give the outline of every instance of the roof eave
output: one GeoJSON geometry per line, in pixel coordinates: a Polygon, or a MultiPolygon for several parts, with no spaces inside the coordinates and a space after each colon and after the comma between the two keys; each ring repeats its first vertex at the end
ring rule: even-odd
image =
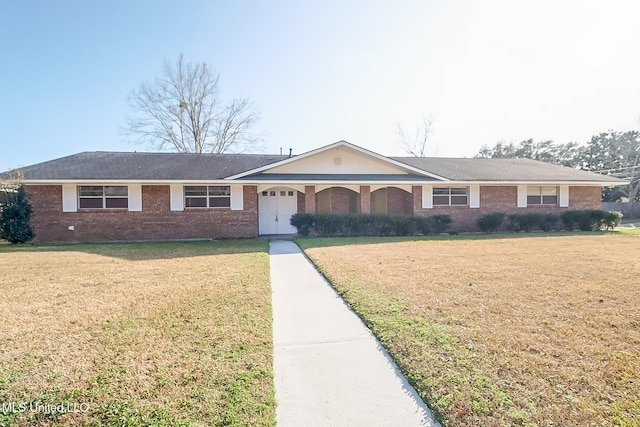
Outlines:
{"type": "Polygon", "coordinates": [[[233,183],[244,184],[299,184],[303,183],[316,184],[353,184],[368,185],[373,184],[434,185],[485,185],[489,186],[512,185],[559,185],[582,186],[604,186],[608,187],[628,185],[629,181],[614,182],[610,181],[576,181],[544,180],[511,180],[507,181],[487,180],[459,180],[437,181],[409,180],[313,180],[278,179],[273,180],[239,179],[231,180],[227,178],[192,180],[194,179],[135,179],[46,179],[22,180],[21,182],[28,185],[50,185],[90,183],[121,184],[134,183],[154,185],[173,184],[185,184],[220,183],[229,184],[233,183]]]}

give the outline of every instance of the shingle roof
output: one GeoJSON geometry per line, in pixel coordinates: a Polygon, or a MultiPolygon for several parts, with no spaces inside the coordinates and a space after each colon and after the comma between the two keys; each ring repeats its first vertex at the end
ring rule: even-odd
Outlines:
{"type": "Polygon", "coordinates": [[[125,179],[138,180],[214,180],[223,178],[285,159],[288,156],[249,154],[196,154],[174,153],[139,153],[117,152],[83,152],[77,154],[33,165],[22,168],[25,180],[54,180],[58,179],[73,180],[125,179]]]}
{"type": "MultiPolygon", "coordinates": [[[[202,181],[222,179],[287,159],[287,155],[247,154],[203,154],[127,152],[84,152],[22,168],[25,180],[133,180],[202,181]]],[[[569,182],[584,182],[622,184],[622,179],[526,159],[439,158],[393,157],[391,159],[444,178],[455,181],[569,182]]],[[[336,175],[314,174],[270,174],[261,173],[244,177],[243,180],[313,180],[378,181],[382,180],[411,181],[427,181],[431,178],[414,174],[404,175],[344,174],[336,175]]]]}
{"type": "Polygon", "coordinates": [[[452,180],[461,181],[552,181],[560,182],[565,181],[600,182],[622,183],[622,181],[614,177],[594,173],[523,158],[502,158],[496,159],[474,158],[449,158],[429,157],[425,158],[407,157],[392,157],[392,159],[452,180]]]}

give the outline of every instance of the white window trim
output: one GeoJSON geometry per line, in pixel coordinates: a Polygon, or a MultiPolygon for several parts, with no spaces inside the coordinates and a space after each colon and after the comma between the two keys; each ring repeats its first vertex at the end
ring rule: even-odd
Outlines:
{"type": "Polygon", "coordinates": [[[517,207],[520,208],[526,208],[527,206],[527,186],[525,185],[518,185],[517,190],[517,207]]]}
{"type": "Polygon", "coordinates": [[[431,185],[423,185],[422,188],[422,208],[425,209],[432,209],[433,207],[433,186],[431,185]]]}
{"type": "Polygon", "coordinates": [[[559,207],[569,207],[569,186],[567,185],[563,185],[559,186],[559,207]]]}
{"type": "Polygon", "coordinates": [[[532,185],[527,187],[527,206],[558,206],[560,201],[559,192],[558,186],[548,185],[532,185]],[[556,203],[544,203],[545,193],[544,195],[541,189],[545,187],[553,187],[555,190],[556,203]],[[529,204],[528,197],[534,197],[540,197],[540,203],[535,203],[529,204]],[[537,188],[541,194],[529,194],[529,188],[537,188]]]}
{"type": "Polygon", "coordinates": [[[471,208],[475,209],[480,208],[480,186],[478,185],[471,185],[470,184],[468,193],[468,198],[469,208],[471,208]]]}
{"type": "MultiPolygon", "coordinates": [[[[449,192],[448,196],[449,200],[449,204],[439,204],[433,203],[433,206],[444,207],[469,207],[470,201],[470,191],[468,186],[439,186],[435,188],[448,188],[449,192]],[[451,196],[462,196],[462,194],[451,194],[451,188],[465,188],[465,196],[467,200],[465,204],[451,204],[451,196]]],[[[443,195],[438,195],[432,194],[432,202],[434,197],[439,196],[445,196],[443,195]]]]}
{"type": "Polygon", "coordinates": [[[244,187],[241,185],[235,184],[230,186],[231,196],[230,206],[231,210],[235,210],[240,211],[244,210],[244,187]]]}
{"type": "Polygon", "coordinates": [[[209,184],[196,184],[192,185],[183,185],[183,198],[184,208],[191,209],[210,209],[227,210],[231,209],[232,204],[232,200],[233,194],[232,195],[231,185],[209,184]],[[186,196],[186,187],[207,187],[207,196],[186,196]],[[209,187],[229,187],[230,192],[229,196],[213,196],[209,195],[209,187]],[[186,199],[189,197],[192,198],[198,198],[205,197],[207,206],[199,207],[187,207],[186,199]],[[229,198],[229,206],[221,206],[217,207],[213,206],[209,206],[210,201],[210,197],[229,198]]]}
{"type": "Polygon", "coordinates": [[[184,211],[184,194],[183,185],[177,184],[170,184],[170,211],[184,211]]]}
{"type": "Polygon", "coordinates": [[[128,210],[132,212],[142,211],[142,184],[132,184],[128,186],[128,210]]]}
{"type": "Polygon", "coordinates": [[[130,203],[129,194],[129,185],[103,185],[85,184],[76,186],[76,195],[77,205],[78,209],[95,211],[108,210],[129,210],[130,203]],[[90,199],[91,198],[100,198],[97,196],[80,196],[80,187],[103,187],[103,195],[101,196],[102,202],[102,207],[96,208],[84,208],[80,207],[80,200],[84,198],[90,199]],[[110,198],[116,198],[118,199],[123,198],[127,198],[127,208],[110,208],[106,207],[106,200],[110,198]],[[107,196],[104,190],[107,187],[123,187],[127,188],[127,196],[107,196]]]}
{"type": "Polygon", "coordinates": [[[63,212],[77,212],[78,206],[78,193],[77,186],[73,184],[62,184],[62,208],[63,212]]]}

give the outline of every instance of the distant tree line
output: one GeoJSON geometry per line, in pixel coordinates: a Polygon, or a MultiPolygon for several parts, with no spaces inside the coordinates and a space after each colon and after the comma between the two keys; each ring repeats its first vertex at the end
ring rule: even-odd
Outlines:
{"type": "Polygon", "coordinates": [[[593,136],[586,146],[573,142],[565,144],[558,144],[550,140],[537,142],[531,139],[516,143],[497,142],[493,147],[483,146],[475,157],[481,158],[527,158],[613,176],[630,181],[629,185],[603,189],[603,201],[615,202],[625,199],[635,202],[640,201],[640,132],[635,130],[623,132],[610,130],[593,136]]]}

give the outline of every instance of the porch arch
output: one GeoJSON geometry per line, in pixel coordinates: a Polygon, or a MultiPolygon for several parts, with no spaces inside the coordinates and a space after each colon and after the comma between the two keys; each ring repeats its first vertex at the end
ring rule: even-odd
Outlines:
{"type": "Polygon", "coordinates": [[[407,186],[376,186],[375,191],[372,186],[371,197],[371,212],[377,214],[388,214],[409,215],[413,215],[413,196],[411,187],[406,189],[407,186]]]}
{"type": "Polygon", "coordinates": [[[327,187],[315,192],[316,210],[317,213],[345,214],[352,213],[360,213],[360,193],[351,188],[347,188],[352,186],[324,186],[327,187]]]}

